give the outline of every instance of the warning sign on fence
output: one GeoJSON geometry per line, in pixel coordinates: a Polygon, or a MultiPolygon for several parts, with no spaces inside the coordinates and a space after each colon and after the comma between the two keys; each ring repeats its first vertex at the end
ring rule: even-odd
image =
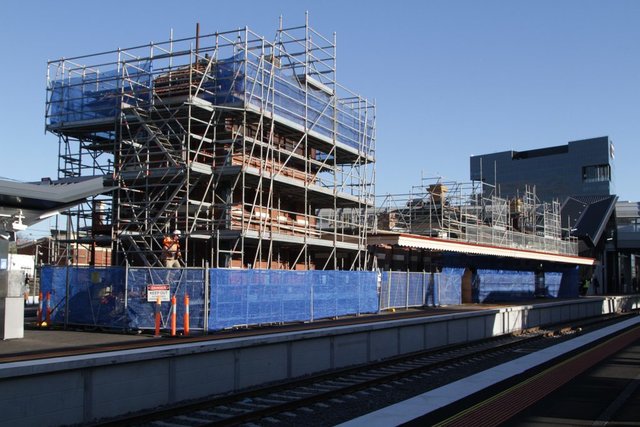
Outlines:
{"type": "Polygon", "coordinates": [[[148,302],[156,302],[159,296],[161,302],[169,302],[171,298],[170,297],[170,284],[151,284],[147,286],[147,298],[148,302]]]}

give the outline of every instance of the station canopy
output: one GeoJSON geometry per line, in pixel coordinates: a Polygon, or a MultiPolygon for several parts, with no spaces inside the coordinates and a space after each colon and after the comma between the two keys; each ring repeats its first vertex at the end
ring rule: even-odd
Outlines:
{"type": "Polygon", "coordinates": [[[86,200],[90,197],[104,193],[114,188],[107,185],[106,178],[101,176],[93,176],[89,177],[67,178],[54,181],[44,177],[40,182],[31,182],[27,183],[9,180],[0,180],[0,231],[19,231],[42,220],[59,213],[86,200]]]}
{"type": "Polygon", "coordinates": [[[451,252],[501,257],[507,257],[540,261],[544,261],[580,265],[594,265],[596,261],[592,258],[538,251],[506,247],[487,245],[450,240],[405,233],[378,233],[368,236],[368,245],[392,245],[442,252],[451,252]]]}

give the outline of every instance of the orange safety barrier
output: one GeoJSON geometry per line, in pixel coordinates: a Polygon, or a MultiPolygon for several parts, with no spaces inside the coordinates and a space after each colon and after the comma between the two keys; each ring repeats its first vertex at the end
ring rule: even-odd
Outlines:
{"type": "Polygon", "coordinates": [[[187,336],[189,335],[189,295],[185,293],[184,302],[184,310],[185,308],[184,315],[184,319],[183,317],[184,323],[184,335],[187,336]]]}
{"type": "Polygon", "coordinates": [[[37,324],[39,327],[42,323],[42,319],[43,301],[43,295],[41,290],[39,293],[39,300],[37,312],[37,324]]]}
{"type": "Polygon", "coordinates": [[[155,337],[159,337],[160,335],[161,317],[161,313],[160,309],[161,305],[161,298],[157,296],[155,311],[155,337]]]}
{"type": "Polygon", "coordinates": [[[177,315],[176,308],[176,298],[174,294],[171,299],[171,336],[175,336],[176,334],[176,319],[177,315]]]}
{"type": "Polygon", "coordinates": [[[51,294],[49,290],[46,295],[46,319],[45,321],[47,326],[51,326],[51,294]]]}

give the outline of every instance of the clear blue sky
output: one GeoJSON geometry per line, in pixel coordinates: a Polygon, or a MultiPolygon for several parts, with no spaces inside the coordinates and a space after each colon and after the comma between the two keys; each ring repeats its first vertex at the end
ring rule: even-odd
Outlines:
{"type": "Polygon", "coordinates": [[[311,27],[326,35],[338,32],[338,78],[341,84],[377,102],[377,194],[407,192],[423,176],[442,176],[448,180],[468,181],[470,155],[513,149],[522,150],[565,144],[571,140],[609,135],[615,143],[617,192],[622,200],[640,200],[639,169],[640,143],[640,1],[417,1],[413,2],[351,1],[145,1],[21,1],[4,2],[0,22],[2,60],[0,67],[0,141],[3,155],[0,176],[25,181],[57,176],[57,137],[44,134],[46,61],[168,39],[172,27],[176,37],[193,36],[196,22],[200,22],[202,34],[247,26],[271,39],[282,13],[286,26],[304,23],[304,11],[309,10],[311,27]]]}

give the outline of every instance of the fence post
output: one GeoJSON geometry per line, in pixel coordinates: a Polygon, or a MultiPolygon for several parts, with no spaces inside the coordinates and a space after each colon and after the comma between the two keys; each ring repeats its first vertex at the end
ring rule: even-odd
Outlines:
{"type": "Polygon", "coordinates": [[[427,292],[426,273],[424,269],[423,268],[422,275],[422,306],[426,306],[427,304],[427,296],[426,298],[427,292]]]}
{"type": "Polygon", "coordinates": [[[125,267],[124,294],[124,311],[123,322],[125,322],[124,326],[124,330],[127,331],[129,330],[128,306],[128,280],[129,266],[128,259],[126,259],[125,267]]]}
{"type": "Polygon", "coordinates": [[[389,276],[388,281],[387,300],[387,309],[390,308],[391,304],[390,305],[391,287],[391,281],[392,283],[391,277],[393,272],[391,270],[388,272],[389,276]]]}
{"type": "Polygon", "coordinates": [[[318,278],[314,277],[309,281],[310,285],[310,321],[313,322],[314,320],[314,284],[314,280],[318,278]]]}
{"type": "Polygon", "coordinates": [[[406,275],[406,292],[405,305],[405,309],[408,309],[409,305],[409,292],[410,276],[410,272],[411,271],[407,270],[406,275]]]}
{"type": "MultiPolygon", "coordinates": [[[[68,325],[69,305],[70,281],[69,274],[70,276],[69,267],[70,269],[68,257],[69,252],[67,252],[66,278],[65,287],[65,294],[64,298],[65,302],[64,321],[64,329],[66,330],[68,325]]],[[[47,319],[47,323],[49,326],[49,319],[47,319]]],[[[70,215],[69,218],[69,225],[70,223],[70,215]]],[[[50,296],[48,293],[48,298],[50,296]]]]}
{"type": "Polygon", "coordinates": [[[207,260],[205,263],[204,280],[205,278],[204,295],[204,334],[206,335],[208,332],[208,326],[210,306],[210,297],[209,299],[210,287],[209,263],[207,260]]]}

